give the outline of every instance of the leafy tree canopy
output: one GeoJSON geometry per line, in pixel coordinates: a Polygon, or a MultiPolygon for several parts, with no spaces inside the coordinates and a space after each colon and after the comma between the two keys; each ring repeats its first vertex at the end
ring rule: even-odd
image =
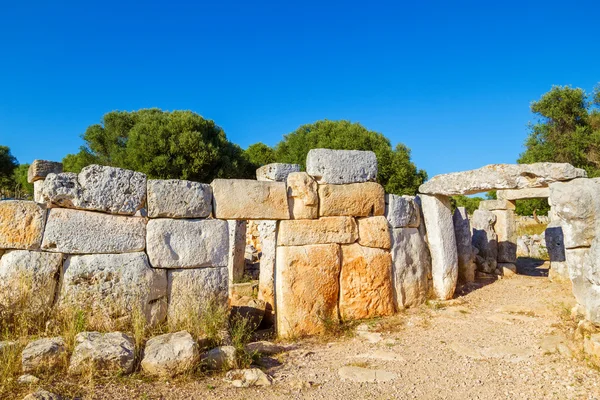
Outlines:
{"type": "Polygon", "coordinates": [[[455,195],[450,198],[451,205],[453,210],[458,207],[465,207],[468,214],[472,215],[474,211],[478,209],[480,202],[485,199],[478,197],[470,197],[463,195],[455,195]]]}
{"type": "Polygon", "coordinates": [[[276,162],[275,151],[270,147],[262,142],[258,142],[248,147],[245,151],[245,155],[248,161],[255,166],[259,167],[267,164],[276,162]]]}
{"type": "Polygon", "coordinates": [[[14,189],[14,185],[13,174],[15,169],[19,165],[16,159],[11,153],[9,147],[0,145],[0,197],[9,197],[14,189]]]}

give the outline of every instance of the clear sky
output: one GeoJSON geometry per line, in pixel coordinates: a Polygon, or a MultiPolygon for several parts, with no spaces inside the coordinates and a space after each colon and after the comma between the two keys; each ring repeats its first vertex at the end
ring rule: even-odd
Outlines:
{"type": "Polygon", "coordinates": [[[88,125],[98,123],[105,112],[155,107],[167,110],[190,109],[222,126],[230,139],[244,147],[259,141],[272,145],[300,125],[325,118],[354,120],[411,148],[414,162],[431,175],[479,167],[491,163],[514,162],[522,150],[531,116],[528,105],[556,84],[578,86],[590,91],[600,79],[600,1],[334,1],[161,1],[0,1],[0,144],[7,145],[22,164],[36,158],[59,160],[82,145],[80,137],[88,125]]]}

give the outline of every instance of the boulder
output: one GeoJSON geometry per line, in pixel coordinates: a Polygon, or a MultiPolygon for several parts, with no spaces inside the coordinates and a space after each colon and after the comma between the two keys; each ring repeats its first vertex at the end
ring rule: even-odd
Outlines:
{"type": "Polygon", "coordinates": [[[86,255],[69,255],[65,261],[60,293],[58,303],[59,307],[71,308],[88,310],[93,317],[115,319],[131,316],[132,312],[140,312],[145,316],[148,323],[153,325],[162,321],[166,315],[167,297],[167,284],[166,271],[151,268],[145,253],[86,255]]]}
{"type": "Polygon", "coordinates": [[[46,217],[46,211],[44,207],[32,201],[12,200],[0,201],[0,249],[15,249],[32,250],[39,249],[43,234],[46,217]]]}
{"type": "Polygon", "coordinates": [[[496,217],[496,221],[494,225],[494,230],[497,235],[497,249],[498,247],[497,261],[505,263],[515,263],[517,259],[516,252],[517,254],[517,243],[516,245],[517,238],[515,214],[514,210],[494,210],[493,213],[496,217]]]}
{"type": "Polygon", "coordinates": [[[233,387],[243,388],[255,386],[268,386],[272,385],[272,378],[259,369],[257,368],[252,368],[248,369],[241,369],[229,371],[225,376],[224,381],[231,383],[233,387]]]}
{"type": "Polygon", "coordinates": [[[261,167],[256,170],[256,177],[258,181],[268,181],[285,182],[290,174],[295,173],[300,171],[300,165],[296,164],[275,163],[271,163],[261,167]]]}
{"type": "Polygon", "coordinates": [[[67,353],[64,340],[60,337],[55,337],[51,338],[47,338],[39,339],[29,343],[24,349],[22,353],[22,369],[23,373],[30,373],[38,371],[48,371],[59,365],[65,360],[67,353]]]}
{"type": "Polygon", "coordinates": [[[18,377],[17,382],[20,384],[28,385],[32,385],[36,384],[41,380],[33,375],[27,374],[25,374],[18,377]]]}
{"type": "Polygon", "coordinates": [[[247,222],[242,220],[227,220],[228,226],[229,241],[228,252],[228,263],[229,283],[230,285],[237,282],[243,278],[246,261],[245,260],[246,237],[247,229],[247,222]]]}
{"type": "Polygon", "coordinates": [[[59,162],[56,162],[44,160],[40,160],[36,159],[30,165],[28,169],[27,179],[28,183],[33,183],[40,180],[44,180],[48,175],[52,173],[57,174],[63,172],[63,164],[59,162]]]}
{"type": "Polygon", "coordinates": [[[104,254],[138,252],[144,250],[146,239],[146,219],[139,217],[118,216],[100,213],[68,209],[53,208],[49,210],[48,218],[41,247],[45,251],[73,254],[104,254]]]}
{"type": "Polygon", "coordinates": [[[146,175],[142,173],[109,166],[91,165],[83,168],[78,175],[72,173],[50,174],[44,180],[43,197],[46,202],[62,207],[104,212],[116,214],[132,215],[144,207],[146,200],[146,175]]]}
{"type": "Polygon", "coordinates": [[[277,247],[275,289],[277,309],[276,317],[278,334],[283,337],[297,335],[323,333],[327,322],[337,322],[338,312],[339,279],[341,264],[341,255],[340,246],[336,244],[323,244],[319,245],[277,247]]]}
{"type": "Polygon", "coordinates": [[[317,220],[297,220],[281,221],[279,225],[278,240],[277,244],[280,246],[297,246],[317,244],[344,243],[354,243],[358,238],[358,229],[356,221],[351,217],[323,217],[317,220]]]}
{"type": "Polygon", "coordinates": [[[540,188],[534,188],[514,190],[498,190],[496,194],[497,194],[497,199],[502,200],[506,200],[511,201],[523,199],[542,198],[549,198],[549,187],[542,187],[540,188]]]}
{"type": "Polygon", "coordinates": [[[401,196],[393,194],[385,194],[385,215],[389,223],[392,228],[412,227],[416,228],[419,227],[420,221],[420,207],[414,196],[401,196]]]}
{"type": "Polygon", "coordinates": [[[353,216],[358,217],[377,216],[384,215],[385,209],[385,195],[383,187],[377,183],[373,182],[367,182],[344,185],[319,185],[318,189],[319,197],[319,216],[353,216]]]}
{"type": "Polygon", "coordinates": [[[434,293],[438,299],[445,300],[452,298],[456,286],[458,275],[458,259],[456,242],[454,231],[450,201],[448,197],[442,196],[420,195],[420,200],[426,228],[429,247],[432,260],[432,279],[434,293]]]}
{"type": "Polygon", "coordinates": [[[279,182],[259,181],[239,179],[215,179],[211,184],[213,191],[213,205],[215,218],[224,219],[258,219],[275,220],[290,219],[290,214],[288,206],[286,185],[285,182],[279,182]]]}
{"type": "Polygon", "coordinates": [[[248,321],[248,328],[254,331],[258,328],[262,321],[265,314],[266,305],[265,301],[248,296],[239,296],[235,295],[230,298],[231,314],[231,321],[234,322],[240,318],[248,321]]]}
{"type": "Polygon", "coordinates": [[[148,222],[147,229],[146,248],[151,264],[154,268],[194,268],[224,266],[228,265],[228,250],[229,237],[227,221],[213,219],[209,220],[153,219],[148,222]]]}
{"type": "Polygon", "coordinates": [[[426,302],[429,291],[429,277],[431,273],[431,258],[428,247],[423,234],[416,228],[396,228],[392,230],[392,248],[391,252],[392,260],[392,280],[397,309],[417,306],[426,302]]]}
{"type": "Polygon", "coordinates": [[[482,210],[486,210],[490,211],[499,210],[515,210],[516,206],[515,202],[501,199],[495,200],[484,200],[480,201],[478,209],[482,210]]]}
{"type": "Polygon", "coordinates": [[[264,318],[272,323],[275,300],[274,295],[274,287],[276,256],[277,232],[277,221],[260,221],[258,224],[259,239],[261,244],[262,256],[260,260],[258,299],[265,301],[266,313],[264,318]]]}
{"type": "Polygon", "coordinates": [[[342,245],[342,264],[340,278],[339,312],[343,320],[361,319],[392,315],[395,311],[394,300],[394,294],[392,286],[392,261],[391,254],[387,251],[369,247],[364,247],[358,244],[342,245]]]}
{"type": "Polygon", "coordinates": [[[374,217],[369,217],[357,219],[359,237],[358,242],[362,246],[385,249],[389,250],[391,247],[391,241],[390,232],[387,219],[383,216],[376,216],[374,217]]]}
{"type": "Polygon", "coordinates": [[[346,150],[316,149],[311,149],[308,153],[306,163],[306,169],[307,173],[315,178],[319,184],[343,184],[367,182],[376,180],[378,171],[376,154],[370,151],[346,150]]]}
{"type": "Polygon", "coordinates": [[[292,172],[287,178],[287,193],[291,219],[314,219],[318,218],[318,208],[319,204],[318,191],[318,186],[314,179],[305,172],[292,172]]]}
{"type": "Polygon", "coordinates": [[[38,389],[36,392],[32,393],[29,394],[24,397],[23,400],[63,400],[63,397],[42,389],[38,389]]]}
{"type": "Polygon", "coordinates": [[[81,332],[76,335],[75,340],[75,345],[68,369],[68,373],[77,375],[87,373],[90,369],[94,372],[107,373],[121,373],[128,374],[132,372],[134,367],[135,351],[135,344],[133,339],[124,333],[118,332],[103,333],[97,332],[81,332]]]}
{"type": "Polygon", "coordinates": [[[221,346],[213,349],[201,355],[201,361],[203,365],[212,370],[225,370],[233,368],[236,364],[236,351],[235,347],[231,346],[221,346]]]}
{"type": "Polygon", "coordinates": [[[473,230],[472,241],[473,246],[479,251],[476,257],[477,270],[487,273],[492,273],[496,270],[498,255],[498,240],[496,232],[494,230],[494,225],[496,222],[496,215],[490,211],[482,210],[475,210],[471,221],[473,230]]]}
{"type": "Polygon", "coordinates": [[[458,264],[458,280],[464,283],[469,282],[473,282],[475,278],[475,272],[476,268],[475,259],[475,255],[473,249],[471,228],[468,216],[465,207],[457,207],[454,212],[453,217],[454,232],[457,246],[458,264]]]}
{"type": "Polygon", "coordinates": [[[166,218],[205,218],[209,216],[212,211],[212,189],[210,185],[201,183],[184,180],[171,179],[169,180],[148,180],[147,187],[148,217],[153,218],[165,217],[166,218]]]}
{"type": "Polygon", "coordinates": [[[153,337],[146,344],[141,365],[142,370],[146,373],[150,375],[162,377],[172,377],[190,371],[196,367],[200,359],[200,355],[198,345],[191,335],[186,330],[174,333],[169,333],[153,337]]]}

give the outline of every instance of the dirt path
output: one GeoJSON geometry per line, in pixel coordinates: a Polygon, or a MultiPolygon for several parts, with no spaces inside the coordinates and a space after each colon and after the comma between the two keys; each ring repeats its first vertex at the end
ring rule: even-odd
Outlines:
{"type": "MultiPolygon", "coordinates": [[[[518,276],[506,279],[487,284],[483,282],[462,289],[467,293],[446,305],[430,304],[392,318],[371,321],[359,327],[356,336],[333,339],[328,343],[314,339],[296,343],[297,348],[275,359],[265,359],[266,371],[274,377],[274,385],[266,388],[236,389],[223,382],[219,376],[190,382],[117,384],[96,388],[96,399],[273,399],[278,398],[335,399],[517,399],[600,399],[600,372],[568,354],[577,352],[560,343],[566,316],[574,302],[567,286],[551,282],[544,276],[518,276]],[[358,379],[365,374],[375,376],[378,382],[354,382],[348,376],[358,379]]],[[[543,275],[538,268],[521,269],[522,273],[543,275]]]]}

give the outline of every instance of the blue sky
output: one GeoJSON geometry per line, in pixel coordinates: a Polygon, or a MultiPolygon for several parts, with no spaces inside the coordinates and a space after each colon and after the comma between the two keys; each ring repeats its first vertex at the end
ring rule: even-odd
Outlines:
{"type": "Polygon", "coordinates": [[[80,136],[88,125],[100,122],[102,115],[110,111],[158,107],[166,110],[191,109],[221,125],[230,139],[244,147],[259,141],[272,145],[300,125],[325,118],[354,120],[389,137],[393,144],[403,142],[411,148],[414,162],[431,175],[515,161],[522,149],[531,115],[528,105],[556,84],[578,86],[590,91],[600,80],[600,32],[598,28],[599,1],[501,1],[343,2],[311,1],[127,2],[5,1],[0,1],[0,144],[7,145],[22,164],[37,158],[60,160],[67,153],[76,152],[82,143],[80,136]]]}

